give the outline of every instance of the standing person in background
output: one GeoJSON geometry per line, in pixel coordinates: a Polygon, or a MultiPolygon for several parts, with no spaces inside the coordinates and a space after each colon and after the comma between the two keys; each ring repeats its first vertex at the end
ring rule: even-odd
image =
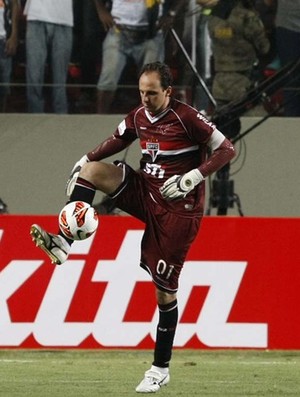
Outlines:
{"type": "MultiPolygon", "coordinates": [[[[92,205],[97,189],[116,200],[114,205],[145,223],[145,231],[142,239],[140,266],[148,272],[154,284],[159,313],[153,361],[152,365],[136,388],[138,393],[154,393],[170,381],[169,368],[178,318],[177,293],[180,275],[188,251],[199,230],[204,211],[205,191],[205,178],[218,170],[233,158],[235,151],[230,141],[210,122],[194,108],[172,97],[172,75],[168,65],[158,62],[143,65],[139,79],[139,88],[141,104],[130,112],[123,120],[112,135],[93,150],[86,154],[75,164],[67,185],[67,191],[70,201],[83,201],[92,205]],[[112,164],[102,160],[124,150],[138,139],[142,156],[140,163],[140,169],[136,171],[123,161],[117,161],[112,164]],[[211,157],[207,157],[208,147],[212,150],[211,157]]],[[[45,252],[54,264],[60,265],[66,261],[73,241],[63,236],[62,231],[57,234],[48,233],[38,225],[31,225],[31,235],[36,245],[45,252]]]]}
{"type": "MultiPolygon", "coordinates": [[[[99,21],[95,4],[93,0],[81,1],[83,0],[73,0],[74,8],[74,29],[73,38],[74,40],[72,61],[79,64],[80,68],[80,76],[77,82],[81,85],[80,96],[76,103],[78,109],[82,114],[84,111],[84,107],[88,105],[94,107],[95,101],[95,92],[94,87],[97,82],[99,73],[99,65],[101,65],[102,57],[102,44],[106,35],[103,26],[99,21]]],[[[105,3],[109,5],[110,1],[106,0],[105,3]]]]}
{"type": "Polygon", "coordinates": [[[255,67],[259,61],[258,56],[267,54],[270,47],[270,43],[266,35],[263,24],[258,14],[255,10],[252,0],[220,0],[218,4],[214,7],[210,18],[208,22],[209,31],[212,42],[212,49],[214,69],[214,73],[212,89],[212,93],[219,106],[241,98],[250,90],[253,84],[252,78],[255,67]]]}
{"type": "MultiPolygon", "coordinates": [[[[183,46],[190,57],[190,61],[194,62],[196,69],[203,81],[207,86],[210,82],[211,72],[211,47],[210,38],[208,33],[207,22],[211,12],[211,8],[217,4],[219,0],[188,0],[186,6],[183,31],[177,34],[181,40],[183,46]]],[[[204,89],[192,71],[190,66],[180,49],[176,55],[176,67],[178,71],[177,84],[179,88],[176,93],[176,98],[190,104],[199,109],[202,114],[208,114],[210,101],[204,89]]]]}
{"type": "Polygon", "coordinates": [[[111,12],[108,10],[104,0],[94,0],[97,8],[98,15],[107,34],[103,43],[102,63],[102,67],[97,87],[97,113],[101,114],[109,112],[113,101],[119,80],[129,58],[132,58],[139,69],[145,64],[156,61],[163,61],[165,56],[164,49],[164,39],[163,30],[170,28],[176,15],[184,4],[185,0],[171,0],[165,1],[165,5],[168,9],[167,13],[163,14],[163,7],[159,0],[113,0],[111,12]]]}
{"type": "Polygon", "coordinates": [[[41,113],[45,112],[44,105],[43,88],[46,64],[50,61],[52,76],[52,109],[54,113],[63,114],[68,113],[68,104],[65,84],[67,79],[68,67],[71,57],[73,37],[73,9],[72,0],[27,0],[24,11],[27,19],[26,28],[26,70],[28,111],[31,113],[41,113]]]}
{"type": "Polygon", "coordinates": [[[279,66],[279,62],[277,62],[276,34],[275,24],[276,8],[276,2],[273,0],[255,0],[255,8],[260,16],[265,28],[267,36],[270,42],[270,49],[265,60],[265,64],[269,67],[269,63],[274,62],[274,67],[279,66]]]}
{"type": "Polygon", "coordinates": [[[0,0],[0,112],[4,112],[5,110],[6,101],[9,90],[9,84],[11,79],[12,67],[12,60],[14,55],[16,54],[18,42],[18,32],[20,15],[21,9],[19,0],[0,0]]]}
{"type": "MultiPolygon", "coordinates": [[[[293,61],[300,59],[300,0],[277,0],[276,25],[276,37],[277,51],[281,66],[284,66],[293,61]]],[[[289,80],[285,86],[283,92],[283,98],[284,106],[283,115],[289,117],[300,117],[300,80],[299,71],[298,74],[292,73],[289,78],[289,80]]]]}
{"type": "MultiPolygon", "coordinates": [[[[202,78],[207,85],[210,85],[211,73],[211,57],[212,53],[211,48],[211,42],[208,31],[208,21],[212,12],[212,8],[218,4],[219,0],[197,0],[196,3],[201,6],[201,9],[197,26],[197,69],[202,78]]],[[[195,106],[204,114],[208,114],[210,102],[203,88],[198,85],[195,91],[195,106]]]]}

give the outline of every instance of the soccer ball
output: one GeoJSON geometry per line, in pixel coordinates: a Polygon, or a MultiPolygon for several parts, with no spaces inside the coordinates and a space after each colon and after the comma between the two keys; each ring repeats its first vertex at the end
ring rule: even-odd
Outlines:
{"type": "Polygon", "coordinates": [[[64,235],[68,238],[75,240],[83,240],[91,236],[96,230],[98,226],[98,215],[96,211],[92,206],[85,202],[81,201],[75,201],[67,204],[61,211],[59,215],[59,225],[60,229],[64,235]]]}

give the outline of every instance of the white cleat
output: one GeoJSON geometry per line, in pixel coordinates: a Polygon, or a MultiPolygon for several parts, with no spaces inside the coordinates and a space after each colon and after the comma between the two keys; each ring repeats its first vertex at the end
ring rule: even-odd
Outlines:
{"type": "Polygon", "coordinates": [[[33,224],[31,227],[30,232],[32,239],[35,243],[37,247],[41,248],[49,257],[52,263],[58,265],[62,264],[67,260],[70,250],[70,246],[65,239],[61,236],[49,233],[43,230],[39,225],[33,224]]]}
{"type": "Polygon", "coordinates": [[[163,374],[160,372],[156,370],[151,369],[147,371],[146,370],[144,378],[136,388],[136,392],[141,393],[154,393],[158,391],[161,387],[162,386],[164,386],[168,384],[170,380],[170,376],[167,372],[167,374],[163,374]]]}

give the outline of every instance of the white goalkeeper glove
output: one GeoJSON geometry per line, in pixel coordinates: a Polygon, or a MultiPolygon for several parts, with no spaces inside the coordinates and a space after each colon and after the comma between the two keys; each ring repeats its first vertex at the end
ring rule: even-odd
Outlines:
{"type": "Polygon", "coordinates": [[[66,184],[66,186],[65,191],[67,196],[70,197],[72,193],[75,186],[75,184],[82,166],[90,161],[87,156],[88,155],[84,155],[74,166],[72,170],[69,178],[66,184]]]}
{"type": "Polygon", "coordinates": [[[194,169],[181,176],[179,175],[175,175],[166,180],[162,187],[160,188],[160,192],[163,198],[167,200],[172,200],[180,198],[185,198],[187,194],[193,190],[195,186],[202,182],[205,179],[198,169],[194,169]]]}

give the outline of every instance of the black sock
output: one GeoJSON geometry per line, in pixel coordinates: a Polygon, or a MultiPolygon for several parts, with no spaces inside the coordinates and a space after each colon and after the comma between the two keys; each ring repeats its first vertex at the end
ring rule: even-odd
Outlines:
{"type": "Polygon", "coordinates": [[[165,368],[169,367],[169,363],[171,359],[173,343],[175,335],[178,318],[178,311],[177,300],[176,300],[166,305],[159,305],[159,322],[157,327],[156,340],[153,365],[158,367],[165,368]]]}
{"type": "MultiPolygon", "coordinates": [[[[70,197],[69,203],[70,202],[79,201],[83,201],[91,205],[92,205],[96,192],[96,187],[85,179],[78,177],[73,191],[70,197]]],[[[70,245],[73,243],[73,240],[68,238],[59,230],[58,234],[64,238],[70,245]]]]}
{"type": "Polygon", "coordinates": [[[96,187],[93,184],[86,180],[80,177],[78,177],[73,191],[70,197],[70,202],[77,201],[83,201],[91,205],[92,205],[95,195],[96,191],[96,187]]]}

